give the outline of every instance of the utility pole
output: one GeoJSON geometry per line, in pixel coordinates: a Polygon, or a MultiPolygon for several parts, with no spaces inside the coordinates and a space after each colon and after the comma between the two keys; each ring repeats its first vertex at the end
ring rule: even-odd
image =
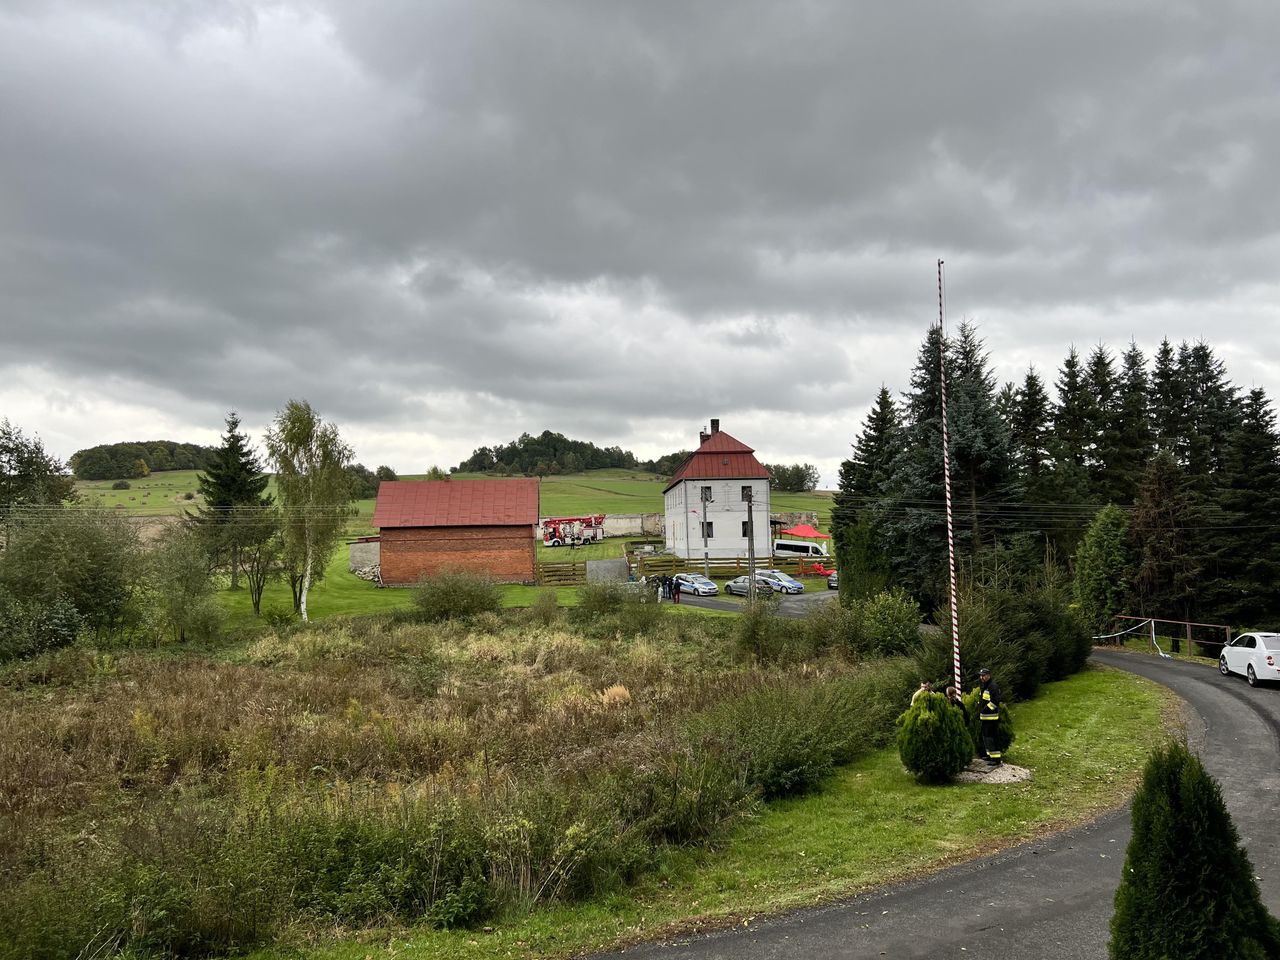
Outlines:
{"type": "Polygon", "coordinates": [[[704,576],[709,579],[708,521],[707,519],[708,507],[714,501],[712,497],[711,487],[707,486],[703,486],[701,490],[702,514],[702,528],[704,552],[704,576]]]}
{"type": "Polygon", "coordinates": [[[742,491],[747,505],[747,528],[748,578],[748,591],[747,595],[749,602],[754,602],[756,598],[755,565],[754,531],[753,512],[753,492],[749,486],[742,491]]]}

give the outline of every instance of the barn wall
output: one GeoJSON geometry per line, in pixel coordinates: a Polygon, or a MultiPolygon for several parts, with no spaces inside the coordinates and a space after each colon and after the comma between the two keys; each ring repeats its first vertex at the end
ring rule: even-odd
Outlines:
{"type": "Polygon", "coordinates": [[[382,581],[389,584],[413,584],[424,574],[463,570],[487,575],[504,582],[531,582],[535,580],[535,545],[532,526],[386,528],[381,530],[380,558],[382,581]]]}

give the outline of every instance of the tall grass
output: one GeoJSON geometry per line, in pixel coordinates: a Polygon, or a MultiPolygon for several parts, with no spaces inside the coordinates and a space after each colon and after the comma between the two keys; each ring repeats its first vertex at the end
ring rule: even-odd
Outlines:
{"type": "Polygon", "coordinates": [[[126,949],[141,955],[202,956],[236,951],[300,925],[472,924],[551,901],[589,897],[619,887],[654,865],[664,845],[704,842],[760,800],[810,790],[836,765],[884,743],[915,682],[915,669],[895,660],[855,664],[840,653],[763,665],[742,660],[729,624],[650,616],[650,604],[623,596],[592,603],[573,628],[554,609],[424,624],[407,615],[332,621],[266,635],[222,659],[65,650],[7,670],[0,705],[0,957],[75,958],[126,949]]]}

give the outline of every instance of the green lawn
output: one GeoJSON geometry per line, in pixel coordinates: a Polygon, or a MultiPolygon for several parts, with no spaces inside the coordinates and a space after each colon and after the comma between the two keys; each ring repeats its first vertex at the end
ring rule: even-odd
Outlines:
{"type": "MultiPolygon", "coordinates": [[[[544,516],[572,516],[602,513],[662,513],[664,478],[638,471],[606,469],[565,476],[549,476],[541,479],[540,514],[544,516]]],[[[190,501],[182,499],[185,493],[197,494],[196,470],[158,472],[130,482],[130,490],[116,491],[111,489],[112,481],[77,481],[76,488],[86,503],[147,515],[174,514],[197,507],[201,502],[197,495],[190,501]]],[[[823,527],[828,523],[832,501],[830,493],[791,494],[775,492],[771,495],[774,512],[815,510],[823,527]]],[[[356,536],[373,532],[370,526],[375,500],[357,500],[351,530],[356,536]]],[[[483,474],[455,474],[457,479],[479,479],[483,474]]],[[[273,479],[267,492],[276,493],[273,479]]],[[[421,479],[412,475],[401,479],[421,479]]]]}
{"type": "MultiPolygon", "coordinates": [[[[894,749],[884,749],[839,771],[821,793],[768,805],[755,817],[742,821],[719,848],[672,852],[661,870],[629,891],[589,903],[541,911],[478,931],[404,931],[394,939],[394,954],[419,958],[563,957],[685,931],[748,924],[755,917],[787,909],[823,903],[1011,845],[1081,821],[1123,801],[1130,794],[1150,750],[1168,734],[1177,701],[1164,687],[1122,672],[1095,668],[1046,688],[1037,700],[1014,707],[1019,738],[1008,753],[1009,761],[1033,770],[1028,783],[999,786],[978,784],[924,787],[905,772],[894,749]]],[[[303,948],[300,955],[323,960],[359,960],[392,947],[384,942],[351,941],[303,948]]],[[[292,948],[272,948],[253,955],[261,959],[299,956],[292,948]]]]}

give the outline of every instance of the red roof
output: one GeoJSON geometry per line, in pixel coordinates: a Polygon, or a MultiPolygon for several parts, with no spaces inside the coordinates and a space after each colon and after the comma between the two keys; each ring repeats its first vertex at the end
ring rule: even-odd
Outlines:
{"type": "Polygon", "coordinates": [[[680,465],[663,492],[686,480],[717,479],[767,479],[770,475],[754,456],[754,450],[742,442],[722,431],[712,433],[695,452],[680,465]]]}
{"type": "Polygon", "coordinates": [[[378,528],[456,526],[500,526],[537,525],[539,510],[539,480],[531,479],[422,481],[384,481],[380,483],[372,523],[378,528]]]}

